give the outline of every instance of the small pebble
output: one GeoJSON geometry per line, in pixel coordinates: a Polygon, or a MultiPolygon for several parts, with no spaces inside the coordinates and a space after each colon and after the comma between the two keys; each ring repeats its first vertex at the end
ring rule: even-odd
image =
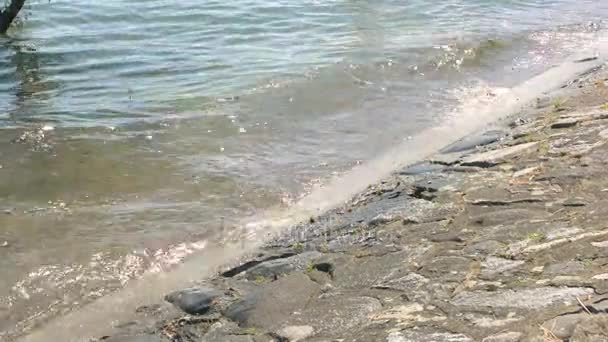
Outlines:
{"type": "Polygon", "coordinates": [[[8,247],[9,245],[8,241],[4,241],[0,246],[1,247],[8,247]]]}

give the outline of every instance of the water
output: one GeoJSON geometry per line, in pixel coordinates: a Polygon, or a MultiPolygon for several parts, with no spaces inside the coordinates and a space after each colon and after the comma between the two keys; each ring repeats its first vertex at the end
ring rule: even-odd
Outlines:
{"type": "MultiPolygon", "coordinates": [[[[0,248],[0,337],[12,337],[121,288],[146,272],[164,272],[207,245],[205,241],[261,212],[287,210],[317,186],[398,146],[406,146],[401,153],[416,154],[408,140],[449,120],[477,120],[460,116],[468,104],[487,101],[502,89],[507,89],[560,63],[574,52],[592,50],[604,33],[602,18],[608,14],[608,4],[601,1],[560,0],[504,1],[477,0],[423,1],[280,1],[250,0],[222,2],[148,0],[136,1],[56,1],[31,1],[25,21],[0,40],[0,205],[0,244],[7,240],[8,246],[0,248]]],[[[333,195],[326,192],[318,201],[333,202],[333,195]]],[[[439,135],[429,138],[439,145],[445,137],[439,135]]]]}

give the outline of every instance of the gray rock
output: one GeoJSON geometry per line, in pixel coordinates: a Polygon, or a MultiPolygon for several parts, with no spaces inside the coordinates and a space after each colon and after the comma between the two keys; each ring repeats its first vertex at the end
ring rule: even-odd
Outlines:
{"type": "Polygon", "coordinates": [[[165,300],[185,312],[192,315],[201,315],[209,312],[216,300],[224,294],[222,292],[212,288],[204,287],[196,287],[173,292],[165,296],[165,300]]]}
{"type": "Polygon", "coordinates": [[[573,261],[563,263],[550,265],[545,268],[544,273],[552,275],[575,275],[583,271],[584,271],[585,267],[581,263],[573,261]]]}
{"type": "Polygon", "coordinates": [[[103,340],[103,342],[160,342],[162,341],[160,337],[153,335],[141,335],[137,336],[113,336],[103,340]]]}
{"type": "Polygon", "coordinates": [[[399,173],[405,175],[416,175],[438,171],[444,170],[445,166],[443,165],[437,164],[426,161],[420,162],[409,166],[399,173]]]}
{"type": "Polygon", "coordinates": [[[297,315],[292,315],[285,324],[298,326],[307,325],[313,327],[315,332],[326,337],[330,336],[339,337],[355,328],[369,322],[370,316],[382,308],[380,301],[375,298],[363,296],[359,297],[353,297],[336,295],[320,299],[314,302],[308,303],[307,307],[297,315]]]}
{"type": "Polygon", "coordinates": [[[271,280],[275,280],[279,277],[289,273],[295,270],[295,266],[291,262],[290,260],[284,259],[277,259],[264,262],[250,269],[246,274],[246,278],[250,280],[256,280],[260,279],[271,280]]]}
{"type": "Polygon", "coordinates": [[[462,152],[474,149],[474,148],[487,145],[497,141],[505,134],[499,131],[489,131],[479,135],[474,135],[466,137],[456,142],[451,144],[440,150],[441,153],[447,153],[462,152]]]}
{"type": "Polygon", "coordinates": [[[313,335],[314,331],[313,327],[306,325],[301,326],[288,326],[281,329],[275,333],[278,337],[287,341],[292,342],[296,342],[301,341],[313,335]]]}
{"type": "Polygon", "coordinates": [[[579,121],[579,120],[571,118],[565,118],[567,119],[562,119],[555,122],[550,126],[553,129],[560,129],[572,127],[577,125],[579,121]]]}
{"type": "Polygon", "coordinates": [[[522,337],[522,333],[518,332],[505,332],[489,336],[483,339],[482,342],[517,342],[521,341],[522,337]]]}
{"type": "Polygon", "coordinates": [[[575,302],[578,296],[590,295],[594,293],[594,289],[585,287],[540,287],[536,288],[508,289],[490,292],[481,291],[461,292],[453,298],[452,304],[459,306],[476,307],[488,307],[517,308],[535,310],[566,301],[575,302]]]}
{"type": "Polygon", "coordinates": [[[604,342],[608,340],[608,315],[603,314],[601,315],[597,315],[587,316],[582,319],[576,327],[572,336],[570,340],[572,342],[604,342]]]}
{"type": "Polygon", "coordinates": [[[203,342],[215,342],[219,341],[224,342],[254,342],[253,337],[248,335],[242,335],[242,333],[239,329],[238,325],[233,322],[225,321],[218,321],[210,326],[205,334],[200,341],[203,342]],[[241,332],[241,334],[237,334],[237,332],[241,332]]]}
{"type": "Polygon", "coordinates": [[[606,299],[595,303],[587,305],[588,308],[591,312],[596,313],[608,313],[608,299],[606,299]]]}
{"type": "Polygon", "coordinates": [[[430,241],[435,242],[456,242],[460,243],[465,241],[460,232],[448,232],[446,233],[442,233],[436,234],[430,237],[429,238],[430,241]]]}
{"type": "Polygon", "coordinates": [[[465,335],[446,332],[431,331],[427,331],[405,330],[406,331],[395,332],[391,332],[387,338],[387,342],[408,342],[412,341],[419,342],[473,342],[473,339],[465,335]]]}
{"type": "Polygon", "coordinates": [[[538,142],[531,142],[507,147],[473,155],[462,160],[461,165],[468,166],[491,167],[503,163],[507,159],[526,152],[534,148],[538,145],[538,142]]]}
{"type": "Polygon", "coordinates": [[[298,272],[294,272],[273,282],[267,283],[257,291],[248,294],[242,299],[230,305],[222,314],[228,318],[238,323],[239,325],[273,330],[284,325],[283,323],[291,316],[293,312],[302,310],[309,303],[311,299],[320,292],[320,285],[312,281],[309,277],[302,273],[298,272]]]}
{"type": "Polygon", "coordinates": [[[491,255],[496,253],[504,248],[504,245],[497,241],[493,240],[486,240],[471,245],[466,247],[464,250],[466,253],[473,254],[491,255]]]}
{"type": "Polygon", "coordinates": [[[521,221],[528,221],[532,219],[541,215],[541,213],[527,209],[512,208],[514,209],[505,209],[497,210],[485,213],[475,216],[471,217],[471,222],[479,225],[486,226],[491,226],[508,223],[511,224],[521,221]]]}
{"type": "Polygon", "coordinates": [[[485,259],[481,264],[482,269],[481,274],[482,277],[488,279],[494,277],[498,275],[503,275],[509,271],[516,268],[525,263],[525,261],[518,261],[501,258],[491,256],[485,259]]]}
{"type": "Polygon", "coordinates": [[[579,313],[577,314],[570,314],[556,317],[556,318],[546,321],[542,326],[546,329],[552,332],[557,338],[564,340],[568,340],[572,335],[577,324],[585,317],[586,313],[579,313]]]}
{"type": "Polygon", "coordinates": [[[407,291],[416,290],[429,283],[429,279],[415,273],[408,273],[407,275],[397,278],[387,277],[381,281],[377,284],[373,286],[373,288],[384,289],[388,289],[400,291],[407,291]]]}

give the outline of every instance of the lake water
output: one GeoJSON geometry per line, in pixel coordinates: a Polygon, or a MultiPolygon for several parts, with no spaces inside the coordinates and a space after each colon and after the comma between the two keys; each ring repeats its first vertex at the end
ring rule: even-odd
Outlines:
{"type": "Polygon", "coordinates": [[[118,289],[146,272],[164,272],[205,246],[205,240],[263,211],[287,209],[328,180],[364,163],[448,119],[458,120],[456,109],[485,100],[560,63],[575,52],[592,50],[604,33],[608,1],[574,0],[298,0],[174,1],[162,0],[104,1],[28,1],[25,19],[0,40],[0,311],[0,337],[10,338],[118,289]]]}

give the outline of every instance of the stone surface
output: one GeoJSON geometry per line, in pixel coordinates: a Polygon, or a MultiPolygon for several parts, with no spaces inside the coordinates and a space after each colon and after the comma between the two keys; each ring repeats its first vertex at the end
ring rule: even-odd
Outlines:
{"type": "Polygon", "coordinates": [[[550,331],[558,338],[565,340],[569,339],[572,335],[576,326],[587,314],[579,313],[581,314],[571,314],[567,315],[559,316],[544,323],[543,326],[546,329],[550,331]]]}
{"type": "Polygon", "coordinates": [[[151,335],[141,335],[137,336],[113,336],[103,340],[103,342],[162,342],[161,338],[157,336],[151,335]]]}
{"type": "Polygon", "coordinates": [[[453,305],[462,306],[493,307],[516,308],[532,310],[538,310],[553,304],[567,301],[572,302],[576,302],[576,297],[581,296],[590,295],[594,293],[593,288],[577,287],[563,287],[559,288],[553,287],[540,287],[538,288],[510,289],[491,292],[480,291],[468,292],[463,292],[454,297],[452,301],[453,305]]]}
{"type": "Polygon", "coordinates": [[[204,287],[196,287],[173,292],[165,296],[165,300],[188,314],[199,315],[209,312],[213,305],[214,301],[223,295],[222,292],[212,288],[204,287]]]}
{"type": "Polygon", "coordinates": [[[292,273],[273,282],[269,283],[258,291],[248,294],[242,299],[234,303],[225,310],[224,315],[243,326],[273,329],[278,327],[292,316],[294,312],[302,310],[309,302],[312,297],[320,293],[320,286],[305,275],[301,273],[292,273]]]}
{"type": "Polygon", "coordinates": [[[522,341],[522,336],[523,334],[519,332],[505,332],[489,336],[483,339],[482,342],[517,342],[522,341]]]}
{"type": "Polygon", "coordinates": [[[506,159],[522,153],[524,153],[532,149],[538,145],[538,142],[531,142],[529,143],[525,143],[513,146],[507,147],[478,154],[462,159],[461,165],[468,166],[476,166],[487,167],[496,165],[504,162],[506,159]]]}
{"type": "Polygon", "coordinates": [[[511,260],[507,259],[490,256],[480,264],[482,268],[481,273],[481,277],[487,278],[491,278],[498,275],[505,275],[509,271],[518,267],[525,263],[524,261],[511,260]]]}
{"type": "Polygon", "coordinates": [[[296,342],[301,341],[313,335],[314,331],[313,327],[305,325],[303,326],[288,326],[281,329],[276,332],[277,336],[290,342],[296,342]]]}
{"type": "Polygon", "coordinates": [[[278,259],[264,262],[252,268],[246,272],[247,279],[252,280],[260,281],[269,280],[275,280],[279,277],[289,273],[295,270],[295,266],[287,259],[278,259]]]}
{"type": "Polygon", "coordinates": [[[557,264],[550,265],[544,268],[544,273],[552,275],[575,275],[584,270],[584,266],[581,263],[572,261],[568,261],[568,262],[557,264]]]}
{"type": "Polygon", "coordinates": [[[456,142],[451,144],[440,150],[441,153],[447,153],[462,152],[473,149],[477,147],[484,146],[500,140],[500,139],[504,134],[504,132],[498,131],[487,131],[482,134],[478,135],[474,135],[468,136],[456,142]]]}
{"type": "Polygon", "coordinates": [[[574,331],[570,340],[572,342],[604,342],[608,340],[608,315],[603,314],[601,315],[596,315],[588,316],[584,317],[576,327],[574,331]]]}
{"type": "Polygon", "coordinates": [[[395,332],[391,333],[387,339],[387,341],[392,342],[408,342],[412,341],[419,342],[473,342],[473,339],[463,334],[457,334],[445,332],[414,331],[408,330],[407,331],[395,332]]]}
{"type": "Polygon", "coordinates": [[[306,309],[300,311],[298,315],[292,315],[285,324],[300,326],[307,325],[312,327],[316,333],[328,336],[339,336],[369,321],[369,317],[383,307],[377,299],[370,297],[360,297],[342,296],[338,295],[316,300],[312,306],[310,302],[306,309]]]}

